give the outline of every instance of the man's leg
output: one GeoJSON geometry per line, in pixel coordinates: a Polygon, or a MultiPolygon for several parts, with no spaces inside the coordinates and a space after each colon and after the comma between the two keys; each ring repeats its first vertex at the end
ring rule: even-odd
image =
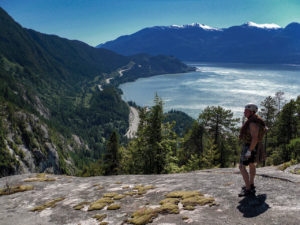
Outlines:
{"type": "Polygon", "coordinates": [[[254,185],[254,180],[256,173],[256,167],[255,163],[249,163],[249,167],[250,177],[250,186],[251,184],[254,185]]]}
{"type": "Polygon", "coordinates": [[[245,165],[240,164],[239,167],[241,173],[245,183],[246,189],[246,190],[250,190],[250,189],[249,175],[246,169],[245,165]]]}

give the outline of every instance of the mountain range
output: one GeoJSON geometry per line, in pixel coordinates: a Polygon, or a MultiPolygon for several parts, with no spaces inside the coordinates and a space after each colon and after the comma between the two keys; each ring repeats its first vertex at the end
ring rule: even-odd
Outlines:
{"type": "Polygon", "coordinates": [[[244,24],[220,29],[201,24],[184,25],[182,26],[175,25],[169,26],[157,26],[143,29],[133,34],[122,36],[116,39],[97,46],[97,47],[111,50],[124,55],[131,55],[141,53],[147,53],[151,55],[161,54],[174,56],[184,61],[245,63],[293,63],[297,64],[300,63],[300,23],[290,23],[284,29],[275,24],[258,24],[251,22],[244,24]]]}
{"type": "Polygon", "coordinates": [[[168,73],[186,72],[194,69],[184,64],[174,57],[164,56],[150,56],[145,54],[127,57],[105,49],[97,49],[79,41],[73,41],[53,35],[48,35],[29,29],[25,29],[13,20],[4,10],[0,7],[0,146],[0,177],[14,174],[32,172],[50,172],[55,173],[78,174],[83,167],[100,158],[105,149],[106,140],[115,129],[121,136],[121,141],[125,141],[124,135],[128,127],[129,105],[121,99],[121,90],[117,88],[120,83],[146,76],[168,73]]]}

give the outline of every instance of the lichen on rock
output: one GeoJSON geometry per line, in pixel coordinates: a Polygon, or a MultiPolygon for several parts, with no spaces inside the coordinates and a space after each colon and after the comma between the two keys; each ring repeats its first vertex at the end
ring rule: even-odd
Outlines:
{"type": "Polygon", "coordinates": [[[57,198],[57,199],[47,202],[44,204],[40,206],[35,207],[32,209],[30,210],[33,211],[39,211],[39,212],[44,210],[44,209],[52,207],[51,208],[57,207],[56,206],[55,202],[56,203],[60,201],[62,201],[66,198],[57,198]]]}
{"type": "Polygon", "coordinates": [[[98,222],[102,222],[104,218],[105,219],[107,216],[106,214],[97,215],[99,214],[95,215],[94,214],[93,218],[97,219],[98,222]]]}
{"type": "Polygon", "coordinates": [[[140,185],[136,185],[133,189],[137,190],[138,191],[138,195],[142,195],[147,193],[147,191],[151,189],[155,189],[156,187],[152,185],[146,185],[148,186],[140,185]]]}
{"type": "Polygon", "coordinates": [[[106,205],[105,203],[94,202],[89,206],[88,211],[99,210],[103,209],[106,205]]]}
{"type": "Polygon", "coordinates": [[[115,205],[111,205],[107,207],[107,210],[116,210],[121,208],[121,206],[117,204],[113,204],[115,205]]]}
{"type": "Polygon", "coordinates": [[[128,222],[132,224],[139,225],[148,224],[146,223],[151,223],[153,219],[157,217],[158,216],[158,212],[157,209],[145,208],[141,208],[132,214],[132,219],[128,219],[128,222]]]}
{"type": "Polygon", "coordinates": [[[29,182],[44,181],[56,181],[56,179],[54,178],[48,177],[48,175],[44,173],[39,173],[41,174],[37,174],[35,177],[24,179],[24,182],[29,182]]]}
{"type": "Polygon", "coordinates": [[[83,202],[82,202],[72,207],[76,210],[79,210],[83,208],[85,207],[83,206],[90,204],[90,202],[85,201],[83,202]]]}
{"type": "Polygon", "coordinates": [[[112,192],[113,193],[107,193],[103,194],[103,197],[112,198],[120,194],[116,193],[112,192]]]}
{"type": "Polygon", "coordinates": [[[126,198],[126,195],[120,194],[116,195],[112,198],[115,200],[119,200],[124,198],[125,196],[126,198]]]}
{"type": "Polygon", "coordinates": [[[32,190],[35,188],[31,185],[18,185],[16,186],[8,186],[5,188],[0,189],[0,196],[3,195],[8,195],[13,194],[18,192],[22,192],[32,190]]]}

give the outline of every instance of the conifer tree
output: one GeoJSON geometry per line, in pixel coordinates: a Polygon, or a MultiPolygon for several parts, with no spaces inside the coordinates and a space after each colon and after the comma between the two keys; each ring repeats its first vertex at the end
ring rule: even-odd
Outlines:
{"type": "Polygon", "coordinates": [[[106,152],[104,156],[104,175],[108,175],[117,174],[120,161],[119,144],[119,139],[118,135],[116,131],[113,131],[112,134],[111,134],[106,147],[106,152]]]}
{"type": "MultiPolygon", "coordinates": [[[[185,135],[183,139],[182,146],[182,148],[179,153],[179,161],[181,165],[185,164],[190,158],[193,155],[197,155],[198,159],[200,157],[203,152],[203,144],[204,128],[202,124],[201,124],[197,121],[195,121],[192,126],[192,127],[185,135]]],[[[201,167],[201,165],[198,166],[201,167]]]]}
{"type": "Polygon", "coordinates": [[[155,173],[160,174],[163,170],[165,163],[165,154],[164,150],[161,145],[162,137],[162,131],[163,111],[163,107],[162,100],[158,97],[157,93],[154,100],[155,105],[151,108],[148,120],[148,125],[146,134],[148,135],[148,143],[147,154],[149,159],[149,166],[147,169],[149,173],[155,173]]]}
{"type": "Polygon", "coordinates": [[[275,100],[277,104],[278,108],[278,114],[281,110],[282,106],[282,102],[284,98],[284,96],[283,98],[284,92],[280,91],[279,91],[275,93],[275,100]]]}
{"type": "Polygon", "coordinates": [[[204,128],[208,131],[208,133],[214,141],[214,143],[220,154],[219,162],[221,165],[221,167],[224,167],[227,159],[229,155],[225,146],[226,138],[228,137],[228,133],[231,133],[236,131],[236,124],[239,120],[238,118],[234,119],[231,110],[226,110],[219,106],[217,107],[213,106],[209,107],[209,105],[199,116],[199,121],[203,124],[204,128]]]}
{"type": "Polygon", "coordinates": [[[261,110],[260,110],[259,114],[263,119],[265,123],[268,130],[265,135],[264,138],[264,147],[266,152],[268,145],[268,143],[269,133],[272,132],[273,127],[276,117],[276,100],[270,96],[269,96],[263,101],[262,101],[260,105],[262,106],[261,110]]]}
{"type": "Polygon", "coordinates": [[[276,127],[277,145],[278,147],[274,150],[276,150],[273,155],[278,158],[277,163],[281,161],[282,162],[286,162],[290,160],[291,160],[291,153],[287,147],[291,140],[297,137],[297,110],[296,103],[293,99],[290,102],[284,105],[280,113],[276,122],[276,127]]]}

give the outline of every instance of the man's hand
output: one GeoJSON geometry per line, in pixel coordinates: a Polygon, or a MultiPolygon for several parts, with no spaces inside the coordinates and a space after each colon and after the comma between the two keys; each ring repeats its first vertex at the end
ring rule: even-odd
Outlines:
{"type": "Polygon", "coordinates": [[[249,150],[248,149],[245,155],[246,158],[249,158],[251,155],[251,151],[249,150]]]}

